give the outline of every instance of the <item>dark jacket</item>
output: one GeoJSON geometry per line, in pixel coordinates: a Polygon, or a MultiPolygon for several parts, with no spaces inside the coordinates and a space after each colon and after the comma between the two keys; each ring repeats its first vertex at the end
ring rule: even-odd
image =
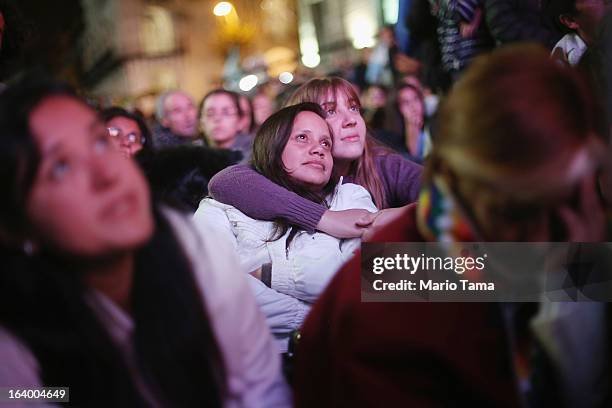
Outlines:
{"type": "MultiPolygon", "coordinates": [[[[477,406],[516,407],[520,405],[508,343],[503,326],[503,318],[499,304],[474,303],[382,303],[361,301],[361,260],[358,254],[338,273],[313,308],[305,322],[297,352],[295,387],[296,407],[422,407],[477,406]]],[[[381,242],[424,241],[416,229],[415,210],[387,228],[375,239],[381,242]]]]}
{"type": "Polygon", "coordinates": [[[550,27],[543,15],[543,11],[540,6],[541,0],[484,0],[485,8],[485,19],[491,34],[497,42],[502,44],[514,42],[529,41],[538,42],[551,49],[561,37],[561,33],[550,27]]]}

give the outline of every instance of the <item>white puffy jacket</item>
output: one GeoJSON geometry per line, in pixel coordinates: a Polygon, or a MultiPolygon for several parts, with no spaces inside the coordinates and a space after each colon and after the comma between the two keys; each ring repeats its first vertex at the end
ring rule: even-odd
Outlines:
{"type": "MultiPolygon", "coordinates": [[[[320,232],[311,234],[304,231],[298,232],[287,249],[288,232],[278,240],[270,241],[275,231],[273,222],[254,220],[232,206],[221,203],[210,198],[205,198],[194,215],[194,220],[203,233],[227,240],[234,246],[244,272],[249,273],[268,263],[272,264],[271,289],[257,279],[249,275],[250,285],[274,335],[279,341],[282,352],[286,351],[288,339],[292,331],[300,327],[313,302],[324,289],[332,277],[353,254],[360,244],[360,239],[339,239],[320,232]]],[[[361,186],[349,183],[344,184],[340,182],[328,200],[330,210],[363,209],[373,212],[377,211],[369,193],[361,186]]]]}

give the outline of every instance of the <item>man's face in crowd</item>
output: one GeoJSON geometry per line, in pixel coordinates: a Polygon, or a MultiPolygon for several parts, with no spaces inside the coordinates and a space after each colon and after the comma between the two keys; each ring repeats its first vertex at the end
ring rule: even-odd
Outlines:
{"type": "Polygon", "coordinates": [[[165,98],[164,105],[164,117],[161,124],[171,130],[173,134],[182,137],[186,137],[190,138],[195,136],[197,131],[197,110],[191,98],[187,95],[181,92],[175,92],[165,98]]]}

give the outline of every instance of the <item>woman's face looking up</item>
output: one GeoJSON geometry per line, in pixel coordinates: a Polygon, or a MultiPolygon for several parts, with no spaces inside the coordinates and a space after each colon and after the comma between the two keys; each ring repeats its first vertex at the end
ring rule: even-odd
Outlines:
{"type": "Polygon", "coordinates": [[[137,248],[149,239],[153,230],[153,219],[150,207],[148,189],[144,178],[133,161],[125,158],[119,150],[113,148],[105,127],[94,111],[76,98],[68,96],[51,96],[42,100],[30,115],[29,125],[42,157],[37,175],[27,200],[27,211],[32,237],[36,242],[53,248],[63,253],[81,257],[100,257],[137,248]]]}
{"type": "Polygon", "coordinates": [[[291,178],[311,189],[316,190],[322,189],[329,181],[333,167],[332,150],[332,139],[326,121],[313,112],[303,111],[296,116],[289,138],[282,154],[283,165],[291,178]]]}

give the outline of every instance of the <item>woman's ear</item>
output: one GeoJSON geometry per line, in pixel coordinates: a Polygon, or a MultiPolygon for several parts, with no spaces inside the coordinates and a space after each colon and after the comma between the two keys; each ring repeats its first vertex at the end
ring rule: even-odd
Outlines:
{"type": "Polygon", "coordinates": [[[579,24],[575,21],[573,17],[567,14],[562,14],[559,16],[559,20],[562,25],[574,31],[575,31],[579,28],[579,24]]]}

